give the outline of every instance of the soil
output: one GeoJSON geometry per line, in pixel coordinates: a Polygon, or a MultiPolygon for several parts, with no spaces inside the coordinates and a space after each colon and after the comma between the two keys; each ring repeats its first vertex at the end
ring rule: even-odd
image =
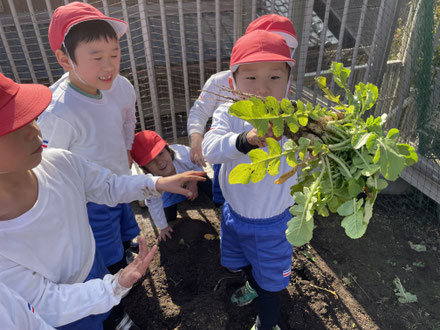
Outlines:
{"type": "MultiPolygon", "coordinates": [[[[440,229],[437,222],[421,219],[417,210],[398,204],[399,196],[387,197],[379,196],[375,206],[374,214],[366,233],[361,239],[353,240],[347,237],[340,225],[340,217],[333,215],[327,218],[316,218],[314,236],[309,245],[294,250],[291,283],[282,293],[282,309],[278,326],[283,329],[440,329],[440,229]],[[417,303],[399,303],[393,282],[397,276],[400,280],[405,291],[417,296],[417,303]],[[409,242],[426,246],[426,252],[418,252],[412,248],[409,242]]],[[[135,287],[124,300],[126,310],[137,325],[143,329],[250,329],[254,323],[257,312],[257,300],[244,307],[234,307],[229,300],[232,293],[246,281],[243,273],[231,273],[220,265],[219,231],[220,225],[219,213],[207,197],[201,196],[195,202],[183,202],[179,207],[178,219],[172,225],[174,230],[173,238],[159,244],[160,248],[141,284],[135,287]]],[[[157,233],[146,209],[133,202],[132,206],[143,234],[151,244],[156,241],[157,233]]]]}

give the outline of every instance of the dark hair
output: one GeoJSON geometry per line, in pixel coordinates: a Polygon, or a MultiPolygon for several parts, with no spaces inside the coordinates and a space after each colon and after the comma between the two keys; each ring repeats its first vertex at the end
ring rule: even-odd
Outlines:
{"type": "MultiPolygon", "coordinates": [[[[76,63],[75,58],[75,51],[77,47],[80,42],[88,42],[98,40],[103,38],[107,41],[112,40],[118,40],[117,34],[111,24],[103,20],[88,20],[90,21],[85,21],[73,26],[65,37],[64,42],[71,60],[76,63]]],[[[62,44],[61,49],[66,54],[66,50],[62,44]]]]}
{"type": "MultiPolygon", "coordinates": [[[[175,152],[171,147],[170,149],[169,144],[166,144],[164,148],[169,152],[172,160],[176,159],[175,158],[175,152]]],[[[146,174],[150,173],[146,167],[145,164],[144,166],[140,166],[140,167],[146,174]]]]}

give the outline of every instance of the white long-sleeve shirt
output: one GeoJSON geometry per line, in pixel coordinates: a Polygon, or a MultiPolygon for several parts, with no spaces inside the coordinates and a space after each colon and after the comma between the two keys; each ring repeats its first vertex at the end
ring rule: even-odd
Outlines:
{"type": "Polygon", "coordinates": [[[127,150],[131,150],[136,122],[135,111],[136,96],[132,84],[126,79],[118,74],[110,90],[102,92],[102,99],[97,99],[84,95],[68,85],[68,74],[64,74],[51,88],[53,95],[51,103],[38,119],[44,142],[47,147],[52,147],[66,149],[111,170],[118,175],[129,175],[130,171],[127,154],[127,150]]]}
{"type": "Polygon", "coordinates": [[[43,320],[41,318],[33,306],[27,302],[13,290],[2,283],[0,283],[0,328],[6,330],[54,330],[54,328],[49,325],[43,320]]]}
{"type": "MultiPolygon", "coordinates": [[[[182,173],[184,172],[193,170],[198,171],[203,171],[203,168],[193,163],[192,162],[190,156],[190,148],[184,145],[174,144],[169,147],[175,151],[175,157],[173,161],[173,164],[176,170],[176,174],[182,173]]],[[[145,202],[148,207],[151,217],[157,228],[162,229],[166,228],[168,225],[164,210],[163,202],[161,197],[151,197],[153,198],[146,199],[145,202]]]]}
{"type": "MultiPolygon", "coordinates": [[[[213,164],[221,164],[219,176],[219,181],[222,192],[225,199],[231,206],[233,210],[242,216],[249,218],[258,219],[269,218],[281,214],[287,207],[292,206],[294,202],[290,193],[290,187],[296,183],[297,178],[295,174],[283,184],[278,185],[273,182],[292,168],[286,164],[285,157],[281,158],[281,162],[278,175],[274,176],[267,174],[264,179],[257,183],[241,184],[229,184],[229,174],[234,167],[242,163],[251,163],[250,158],[241,152],[236,147],[236,140],[240,133],[250,131],[253,127],[250,123],[228,114],[228,109],[232,103],[227,103],[221,105],[214,113],[211,129],[205,134],[202,145],[202,149],[206,160],[213,164]]],[[[285,136],[279,142],[281,146],[288,140],[285,136]]],[[[268,153],[268,147],[262,149],[268,153]]]]}
{"type": "Polygon", "coordinates": [[[187,129],[189,136],[194,133],[204,134],[206,125],[208,121],[213,115],[214,111],[223,103],[227,102],[227,99],[223,99],[215,94],[209,93],[212,92],[229,97],[233,97],[232,93],[222,90],[222,88],[230,88],[229,84],[230,70],[226,70],[215,74],[210,77],[203,86],[203,90],[198,99],[194,103],[190,111],[187,124],[187,129]]]}
{"type": "Polygon", "coordinates": [[[40,315],[47,323],[55,327],[67,324],[92,314],[97,314],[105,312],[118,303],[126,290],[120,290],[120,286],[114,276],[107,275],[104,280],[92,280],[82,283],[87,277],[92,267],[95,254],[95,243],[88,219],[86,205],[87,201],[114,206],[119,203],[127,203],[132,201],[160,195],[155,188],[157,178],[150,175],[130,176],[118,176],[110,171],[67,151],[59,149],[49,149],[44,151],[42,161],[33,171],[38,181],[38,197],[35,206],[17,218],[0,222],[0,280],[37,308],[40,315]]]}

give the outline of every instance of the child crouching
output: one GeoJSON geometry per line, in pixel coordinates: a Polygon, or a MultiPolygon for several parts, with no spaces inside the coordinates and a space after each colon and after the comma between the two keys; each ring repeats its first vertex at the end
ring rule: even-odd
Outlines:
{"type": "Polygon", "coordinates": [[[119,176],[68,151],[54,148],[43,152],[43,140],[35,119],[48,106],[52,95],[49,89],[41,85],[17,84],[0,73],[0,282],[16,292],[37,309],[41,318],[51,326],[67,329],[102,329],[102,324],[110,309],[115,306],[145,272],[150,263],[157,248],[153,247],[149,253],[144,238],[139,239],[139,255],[133,262],[115,275],[109,275],[97,248],[88,219],[86,205],[87,201],[110,205],[129,202],[157,195],[162,191],[184,194],[190,198],[193,193],[181,187],[188,181],[199,180],[203,181],[205,173],[190,172],[164,178],[143,175],[139,176],[119,176]]]}
{"type": "MultiPolygon", "coordinates": [[[[202,171],[202,167],[191,162],[191,157],[190,148],[186,146],[177,144],[169,146],[155,131],[145,130],[136,134],[133,143],[131,153],[133,159],[142,169],[145,173],[164,177],[191,170],[202,171]]],[[[154,197],[150,198],[145,201],[153,221],[159,230],[158,240],[161,241],[171,237],[172,228],[167,224],[177,218],[177,205],[188,198],[180,194],[165,193],[160,197],[154,197]]],[[[206,181],[198,183],[196,182],[190,182],[187,187],[193,194],[189,200],[194,200],[199,195],[198,190],[200,189],[206,193],[211,200],[212,198],[212,183],[210,179],[206,177],[206,181]]]]}

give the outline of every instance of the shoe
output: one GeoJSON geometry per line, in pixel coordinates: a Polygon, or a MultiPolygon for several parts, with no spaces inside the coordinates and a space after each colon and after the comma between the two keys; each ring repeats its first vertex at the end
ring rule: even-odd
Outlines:
{"type": "MultiPolygon", "coordinates": [[[[276,324],[273,328],[273,330],[281,330],[281,328],[277,325],[276,324]]],[[[256,324],[255,323],[251,329],[252,330],[257,330],[256,324]]]]}
{"type": "Polygon", "coordinates": [[[139,243],[137,238],[138,237],[134,238],[130,241],[130,248],[134,249],[138,249],[139,247],[139,243]]]}
{"type": "Polygon", "coordinates": [[[133,252],[128,249],[125,252],[125,257],[127,265],[129,264],[136,258],[137,254],[133,252]]]}
{"type": "Polygon", "coordinates": [[[254,299],[258,297],[258,295],[256,291],[251,287],[248,281],[246,281],[245,285],[242,287],[236,290],[231,297],[231,302],[236,305],[240,307],[243,306],[250,304],[254,299]]]}
{"type": "Polygon", "coordinates": [[[225,267],[228,272],[233,273],[238,273],[242,272],[242,269],[233,269],[226,267],[225,267]]]}
{"type": "Polygon", "coordinates": [[[131,319],[127,313],[124,313],[124,317],[122,319],[117,325],[115,328],[115,330],[140,330],[140,329],[131,319]]]}

